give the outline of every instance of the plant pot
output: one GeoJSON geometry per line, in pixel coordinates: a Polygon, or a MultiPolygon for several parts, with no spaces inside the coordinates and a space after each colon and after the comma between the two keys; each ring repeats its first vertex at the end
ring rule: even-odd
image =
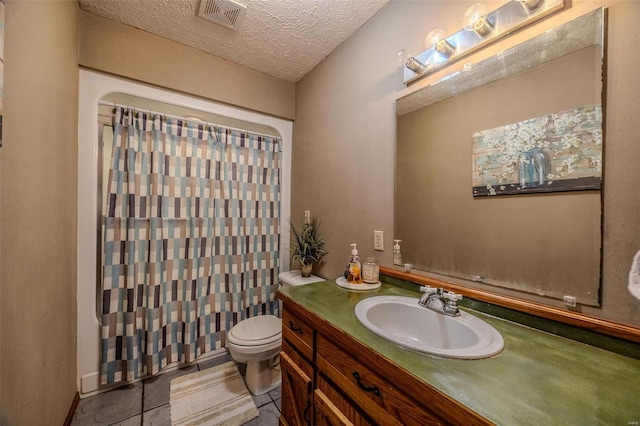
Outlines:
{"type": "Polygon", "coordinates": [[[301,273],[302,277],[310,277],[313,265],[314,264],[308,263],[310,264],[305,264],[301,265],[301,273]]]}

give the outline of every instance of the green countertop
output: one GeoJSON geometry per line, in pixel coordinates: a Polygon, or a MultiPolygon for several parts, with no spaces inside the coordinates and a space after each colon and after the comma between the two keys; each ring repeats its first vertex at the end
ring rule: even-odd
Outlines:
{"type": "Polygon", "coordinates": [[[640,425],[640,361],[598,348],[543,332],[479,312],[462,308],[490,324],[502,334],[505,342],[505,349],[494,357],[478,360],[459,360],[424,354],[398,346],[378,336],[364,327],[355,316],[354,307],[361,300],[376,295],[394,295],[419,297],[418,293],[385,283],[377,290],[362,292],[350,291],[337,286],[332,280],[318,283],[286,288],[279,290],[305,308],[344,331],[414,375],[495,423],[501,425],[640,425]]]}

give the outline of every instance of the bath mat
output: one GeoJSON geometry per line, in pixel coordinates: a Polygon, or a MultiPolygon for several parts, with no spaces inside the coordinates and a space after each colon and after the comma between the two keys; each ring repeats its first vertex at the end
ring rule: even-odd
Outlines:
{"type": "Polygon", "coordinates": [[[240,425],[258,416],[258,411],[248,390],[234,362],[230,361],[224,364],[201,371],[173,379],[170,383],[170,411],[171,425],[175,426],[186,425],[223,425],[227,426],[240,425]]]}

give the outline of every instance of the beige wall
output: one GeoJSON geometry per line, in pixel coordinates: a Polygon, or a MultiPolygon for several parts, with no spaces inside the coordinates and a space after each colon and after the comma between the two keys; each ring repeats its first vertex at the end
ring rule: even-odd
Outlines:
{"type": "Polygon", "coordinates": [[[160,87],[288,119],[294,119],[295,103],[294,84],[225,60],[192,48],[159,37],[138,29],[114,22],[85,11],[81,11],[79,23],[79,62],[80,66],[147,83],[160,87]]]}
{"type": "MultiPolygon", "coordinates": [[[[296,85],[296,119],[294,127],[292,218],[301,218],[304,210],[310,210],[322,220],[329,252],[324,266],[315,273],[330,279],[341,276],[348,257],[350,244],[357,241],[362,255],[373,254],[373,229],[383,230],[385,234],[385,250],[381,255],[381,264],[390,266],[392,262],[393,228],[395,128],[394,100],[427,83],[421,82],[405,89],[402,83],[402,72],[395,56],[403,48],[414,54],[422,50],[424,36],[431,28],[442,27],[448,34],[459,29],[461,16],[472,2],[418,1],[395,1],[388,5],[296,85]]],[[[640,193],[637,189],[640,146],[637,142],[637,121],[634,116],[640,108],[640,81],[637,77],[640,58],[630,53],[640,42],[640,3],[631,1],[598,1],[574,0],[569,8],[475,55],[480,57],[513,45],[518,37],[530,37],[553,25],[565,22],[599,6],[607,6],[609,10],[606,138],[605,147],[603,273],[602,308],[584,307],[583,313],[640,326],[640,302],[632,298],[626,288],[632,257],[640,247],[640,193]]],[[[499,290],[504,293],[558,306],[562,302],[513,291],[499,290]]]]}
{"type": "Polygon", "coordinates": [[[1,346],[0,423],[8,425],[29,425],[62,424],[76,394],[75,372],[76,368],[76,179],[78,71],[77,62],[77,18],[78,6],[76,2],[36,2],[8,1],[6,6],[5,67],[4,91],[5,99],[4,134],[0,169],[2,198],[0,211],[1,309],[0,336],[1,346]]]}

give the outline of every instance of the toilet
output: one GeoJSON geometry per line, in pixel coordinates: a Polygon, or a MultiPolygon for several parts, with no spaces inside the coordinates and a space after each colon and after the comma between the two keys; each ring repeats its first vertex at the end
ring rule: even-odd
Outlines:
{"type": "MultiPolygon", "coordinates": [[[[235,361],[247,364],[245,380],[248,389],[254,395],[261,395],[281,385],[281,374],[279,362],[279,357],[282,341],[282,323],[280,318],[274,315],[259,315],[242,320],[230,329],[227,335],[227,348],[231,356],[235,361]]],[[[325,280],[313,275],[307,278],[301,276],[300,270],[283,272],[279,274],[280,284],[284,287],[302,285],[325,280]]]]}

